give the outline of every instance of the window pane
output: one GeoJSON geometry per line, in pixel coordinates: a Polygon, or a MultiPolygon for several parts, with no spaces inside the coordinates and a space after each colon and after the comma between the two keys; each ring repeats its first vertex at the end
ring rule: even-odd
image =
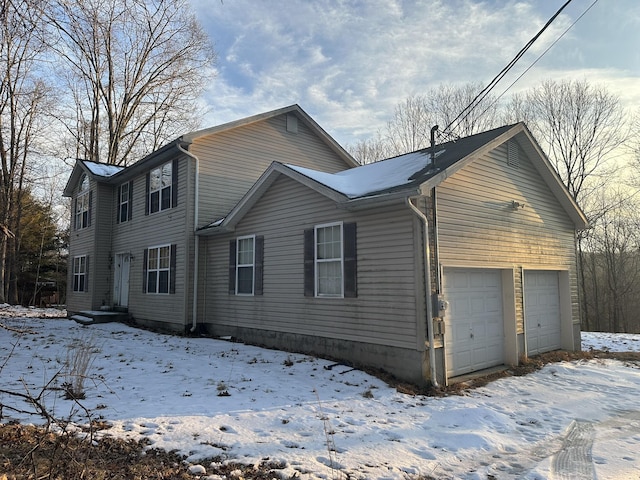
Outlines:
{"type": "Polygon", "coordinates": [[[169,186],[170,187],[166,187],[161,190],[161,205],[160,209],[163,210],[169,209],[171,206],[171,187],[169,186]]]}
{"type": "Polygon", "coordinates": [[[335,259],[341,257],[341,225],[334,225],[336,226],[324,227],[317,229],[317,235],[316,258],[320,260],[325,259],[335,259]]]}
{"type": "Polygon", "coordinates": [[[160,193],[161,192],[157,191],[150,194],[150,212],[153,213],[159,211],[160,199],[160,193]]]}
{"type": "Polygon", "coordinates": [[[150,172],[150,190],[152,191],[156,191],[160,189],[162,184],[161,179],[161,168],[156,168],[150,172]]]}
{"type": "Polygon", "coordinates": [[[341,262],[337,261],[332,262],[322,262],[317,264],[318,270],[318,294],[333,295],[342,295],[342,279],[341,262]]]}
{"type": "Polygon", "coordinates": [[[153,269],[157,269],[158,263],[158,249],[154,248],[155,249],[149,249],[148,252],[148,263],[147,267],[149,270],[153,269]]]}
{"type": "Polygon", "coordinates": [[[165,247],[161,247],[160,249],[159,268],[164,269],[169,269],[170,265],[170,248],[171,247],[167,246],[165,247]]]}
{"type": "Polygon", "coordinates": [[[147,277],[147,292],[152,293],[156,293],[157,291],[157,272],[155,271],[149,271],[147,277]]]}
{"type": "Polygon", "coordinates": [[[121,195],[120,202],[123,203],[127,202],[128,201],[129,191],[129,184],[123,184],[121,187],[121,195]]]}
{"type": "Polygon", "coordinates": [[[124,222],[127,221],[128,217],[128,205],[126,204],[121,204],[120,209],[120,214],[119,218],[120,222],[124,222]]]}
{"type": "Polygon", "coordinates": [[[254,251],[253,253],[254,245],[254,240],[255,239],[251,238],[238,239],[238,259],[237,263],[240,265],[253,265],[254,259],[254,251]]]}
{"type": "Polygon", "coordinates": [[[237,293],[242,294],[253,294],[253,267],[239,267],[237,271],[238,271],[237,289],[237,293]]]}
{"type": "Polygon", "coordinates": [[[169,291],[169,271],[160,271],[159,274],[159,278],[158,293],[168,293],[169,291]]]}
{"type": "Polygon", "coordinates": [[[162,167],[162,171],[161,186],[164,187],[170,187],[172,183],[172,165],[171,163],[167,163],[162,167]]]}

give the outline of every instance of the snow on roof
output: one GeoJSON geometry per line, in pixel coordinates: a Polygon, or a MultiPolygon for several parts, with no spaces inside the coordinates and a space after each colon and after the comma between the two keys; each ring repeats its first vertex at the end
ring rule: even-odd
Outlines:
{"type": "Polygon", "coordinates": [[[113,165],[100,163],[84,160],[83,163],[89,170],[93,174],[99,176],[106,177],[110,177],[123,170],[125,167],[113,165]]]}
{"type": "MultiPolygon", "coordinates": [[[[356,198],[409,184],[413,181],[412,176],[426,167],[432,162],[429,150],[422,150],[377,162],[368,164],[332,174],[293,165],[286,166],[350,198],[356,198]]],[[[436,157],[445,152],[444,148],[436,153],[436,157]]]]}

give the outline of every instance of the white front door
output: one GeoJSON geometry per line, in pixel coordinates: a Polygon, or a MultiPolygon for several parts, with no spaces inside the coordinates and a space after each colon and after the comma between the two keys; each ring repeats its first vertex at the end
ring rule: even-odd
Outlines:
{"type": "Polygon", "coordinates": [[[445,352],[447,376],[452,377],[484,369],[504,363],[504,325],[501,272],[497,270],[481,269],[445,268],[443,279],[443,294],[449,305],[445,317],[445,352]]]}
{"type": "Polygon", "coordinates": [[[561,322],[558,271],[540,271],[530,270],[524,272],[524,313],[527,354],[533,355],[549,351],[561,349],[561,322]]]}
{"type": "Polygon", "coordinates": [[[121,307],[128,307],[129,284],[130,264],[130,255],[126,253],[124,254],[117,254],[115,258],[114,279],[114,304],[121,307]]]}

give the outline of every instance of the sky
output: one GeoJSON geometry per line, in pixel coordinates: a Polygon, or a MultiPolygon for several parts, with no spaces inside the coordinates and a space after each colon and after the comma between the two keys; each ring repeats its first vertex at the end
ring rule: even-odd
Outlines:
{"type": "MultiPolygon", "coordinates": [[[[202,97],[208,110],[203,128],[297,103],[342,145],[349,145],[374,136],[392,116],[395,106],[410,96],[423,93],[442,84],[462,85],[474,81],[486,86],[566,1],[561,0],[487,1],[465,0],[325,0],[321,1],[291,0],[284,2],[273,0],[189,0],[217,52],[216,76],[202,97]]],[[[640,103],[640,2],[631,0],[573,0],[494,91],[500,95],[526,70],[536,63],[505,95],[527,89],[545,80],[575,79],[606,86],[609,91],[619,96],[628,109],[637,110],[640,103]]]]}
{"type": "MultiPolygon", "coordinates": [[[[206,473],[209,480],[230,478],[217,475],[221,463],[204,460],[217,457],[251,466],[267,458],[280,466],[272,478],[384,480],[435,478],[466,480],[621,479],[640,478],[640,413],[637,400],[640,389],[639,363],[603,359],[549,363],[540,371],[524,376],[506,377],[458,395],[431,397],[400,392],[381,380],[349,366],[306,355],[283,352],[209,338],[169,336],[116,323],[82,326],[65,318],[32,318],[40,315],[58,317],[67,313],[63,310],[22,308],[0,304],[0,323],[12,330],[0,328],[0,391],[31,392],[55,415],[86,425],[86,412],[64,397],[60,383],[77,379],[64,363],[85,352],[90,352],[88,368],[83,376],[85,397],[81,402],[91,415],[112,425],[101,434],[146,441],[149,448],[176,450],[187,457],[183,468],[206,473]],[[52,389],[41,390],[51,380],[52,389]]],[[[640,335],[583,332],[582,347],[617,351],[640,351],[640,335]]],[[[33,405],[1,392],[3,422],[44,423],[43,419],[11,408],[32,412],[33,405]]]]}

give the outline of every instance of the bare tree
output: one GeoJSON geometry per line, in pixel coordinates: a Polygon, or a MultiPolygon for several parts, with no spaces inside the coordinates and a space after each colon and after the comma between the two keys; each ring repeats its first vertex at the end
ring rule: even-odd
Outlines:
{"type": "Polygon", "coordinates": [[[431,89],[424,94],[411,96],[396,106],[393,117],[387,124],[383,136],[390,153],[396,155],[427,148],[430,144],[430,130],[435,125],[440,125],[440,141],[475,134],[497,126],[499,106],[493,97],[489,95],[477,102],[475,107],[464,115],[460,115],[476,98],[476,94],[483,88],[478,84],[471,83],[459,86],[444,85],[431,89]]]}
{"type": "Polygon", "coordinates": [[[595,219],[583,241],[584,268],[587,280],[585,286],[588,309],[585,325],[588,330],[636,333],[640,331],[640,315],[638,311],[640,304],[640,216],[637,195],[620,186],[607,192],[601,192],[600,199],[602,215],[595,219]]]}
{"type": "Polygon", "coordinates": [[[346,148],[353,157],[362,165],[375,162],[389,157],[393,155],[393,153],[385,140],[379,134],[375,138],[362,140],[359,141],[353,145],[347,145],[346,148]]]}
{"type": "Polygon", "coordinates": [[[72,108],[62,122],[71,137],[69,156],[120,165],[125,165],[153,150],[180,131],[194,127],[200,114],[197,99],[213,73],[212,67],[215,55],[209,39],[192,12],[187,0],[53,0],[46,14],[58,37],[53,46],[63,61],[61,76],[70,92],[72,108]]]}
{"type": "Polygon", "coordinates": [[[7,301],[17,304],[16,273],[18,268],[16,261],[21,238],[20,221],[23,198],[26,190],[30,166],[29,160],[33,155],[44,112],[47,108],[48,92],[38,70],[41,58],[46,48],[41,36],[43,25],[40,0],[0,0],[0,75],[2,79],[0,87],[0,222],[3,233],[0,237],[0,302],[7,301]]]}
{"type": "Polygon", "coordinates": [[[565,81],[559,82],[548,80],[529,92],[528,99],[533,115],[532,130],[548,154],[574,199],[581,202],[592,192],[599,190],[607,174],[606,164],[610,154],[625,143],[628,137],[625,112],[617,96],[608,92],[604,86],[594,86],[585,81],[565,81]]]}
{"type": "Polygon", "coordinates": [[[464,137],[485,131],[498,126],[499,112],[500,107],[495,97],[491,95],[486,95],[481,99],[477,99],[477,95],[484,87],[479,83],[468,83],[460,86],[448,85],[442,85],[427,94],[427,107],[441,128],[458,137],[464,137]],[[473,108],[464,113],[468,106],[474,104],[473,108]]]}

